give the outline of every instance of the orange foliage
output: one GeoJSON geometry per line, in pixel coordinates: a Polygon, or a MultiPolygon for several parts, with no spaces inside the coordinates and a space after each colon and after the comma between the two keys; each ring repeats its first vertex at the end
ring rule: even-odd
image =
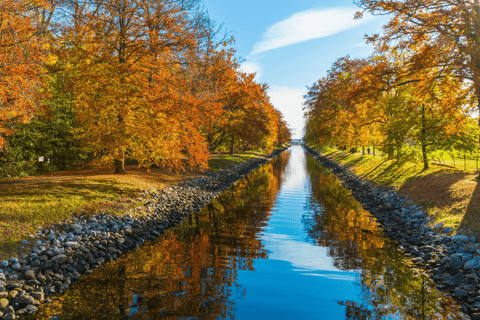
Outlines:
{"type": "Polygon", "coordinates": [[[38,100],[40,85],[40,80],[39,76],[43,54],[42,42],[35,23],[38,17],[35,13],[35,7],[44,5],[41,0],[24,1],[20,0],[2,0],[0,4],[0,67],[1,71],[0,84],[0,148],[5,146],[4,137],[13,133],[15,124],[26,123],[30,121],[38,107],[38,100]]]}

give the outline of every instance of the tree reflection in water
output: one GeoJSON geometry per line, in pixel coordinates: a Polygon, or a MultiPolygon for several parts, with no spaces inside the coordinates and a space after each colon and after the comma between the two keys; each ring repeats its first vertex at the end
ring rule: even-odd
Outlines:
{"type": "Polygon", "coordinates": [[[304,224],[310,237],[317,245],[327,247],[336,267],[342,270],[355,270],[359,272],[359,279],[362,290],[362,302],[354,301],[336,301],[346,307],[346,319],[416,319],[465,319],[458,315],[458,307],[451,298],[447,298],[437,291],[433,282],[423,274],[421,270],[414,267],[393,242],[388,239],[377,226],[375,219],[351,196],[351,192],[343,187],[336,177],[318,164],[312,157],[307,156],[307,165],[313,191],[309,202],[307,213],[304,217],[304,224]]]}
{"type": "Polygon", "coordinates": [[[159,238],[156,242],[147,244],[116,261],[102,266],[70,287],[66,294],[55,298],[52,303],[43,306],[29,319],[125,319],[185,319],[190,318],[203,319],[234,318],[234,298],[246,294],[237,282],[238,270],[254,270],[253,259],[267,258],[267,252],[263,247],[259,234],[267,223],[289,155],[288,151],[284,153],[243,179],[200,212],[191,216],[181,225],[159,238]]]}

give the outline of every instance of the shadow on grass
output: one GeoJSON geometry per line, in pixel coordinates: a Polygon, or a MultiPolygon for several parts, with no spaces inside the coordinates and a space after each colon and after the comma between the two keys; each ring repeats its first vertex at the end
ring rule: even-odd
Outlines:
{"type": "Polygon", "coordinates": [[[472,195],[470,199],[463,218],[460,224],[459,228],[469,229],[473,231],[476,235],[476,236],[480,235],[480,188],[478,182],[477,182],[474,190],[472,195]]]}
{"type": "Polygon", "coordinates": [[[465,201],[465,196],[459,193],[452,192],[451,187],[460,181],[465,179],[469,174],[464,172],[450,173],[445,173],[444,171],[441,171],[419,177],[410,177],[399,190],[399,192],[409,194],[419,203],[420,203],[428,209],[434,208],[435,207],[441,209],[449,207],[460,201],[465,201]]]}

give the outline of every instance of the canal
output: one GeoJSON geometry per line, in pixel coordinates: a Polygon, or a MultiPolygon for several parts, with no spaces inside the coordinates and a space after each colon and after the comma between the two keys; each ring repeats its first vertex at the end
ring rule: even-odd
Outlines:
{"type": "Polygon", "coordinates": [[[184,223],[166,233],[154,242],[147,244],[115,261],[102,266],[72,285],[65,295],[55,297],[51,303],[41,306],[31,319],[462,319],[454,302],[442,294],[421,270],[414,267],[397,247],[383,235],[374,218],[358,204],[333,176],[323,168],[300,146],[294,146],[240,181],[201,211],[187,218],[184,223]]]}

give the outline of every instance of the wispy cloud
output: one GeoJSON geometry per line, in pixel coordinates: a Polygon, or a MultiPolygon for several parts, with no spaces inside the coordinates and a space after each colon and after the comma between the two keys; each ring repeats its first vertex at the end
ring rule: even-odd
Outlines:
{"type": "Polygon", "coordinates": [[[299,12],[287,19],[279,22],[268,28],[260,42],[256,43],[251,54],[253,55],[274,49],[284,47],[293,44],[304,42],[313,39],[325,37],[356,27],[369,21],[372,16],[366,15],[360,20],[353,20],[355,10],[351,8],[340,8],[320,9],[315,9],[299,12]]]}
{"type": "Polygon", "coordinates": [[[351,46],[353,47],[351,48],[360,47],[364,47],[370,45],[364,42],[363,43],[359,43],[351,46]]]}

